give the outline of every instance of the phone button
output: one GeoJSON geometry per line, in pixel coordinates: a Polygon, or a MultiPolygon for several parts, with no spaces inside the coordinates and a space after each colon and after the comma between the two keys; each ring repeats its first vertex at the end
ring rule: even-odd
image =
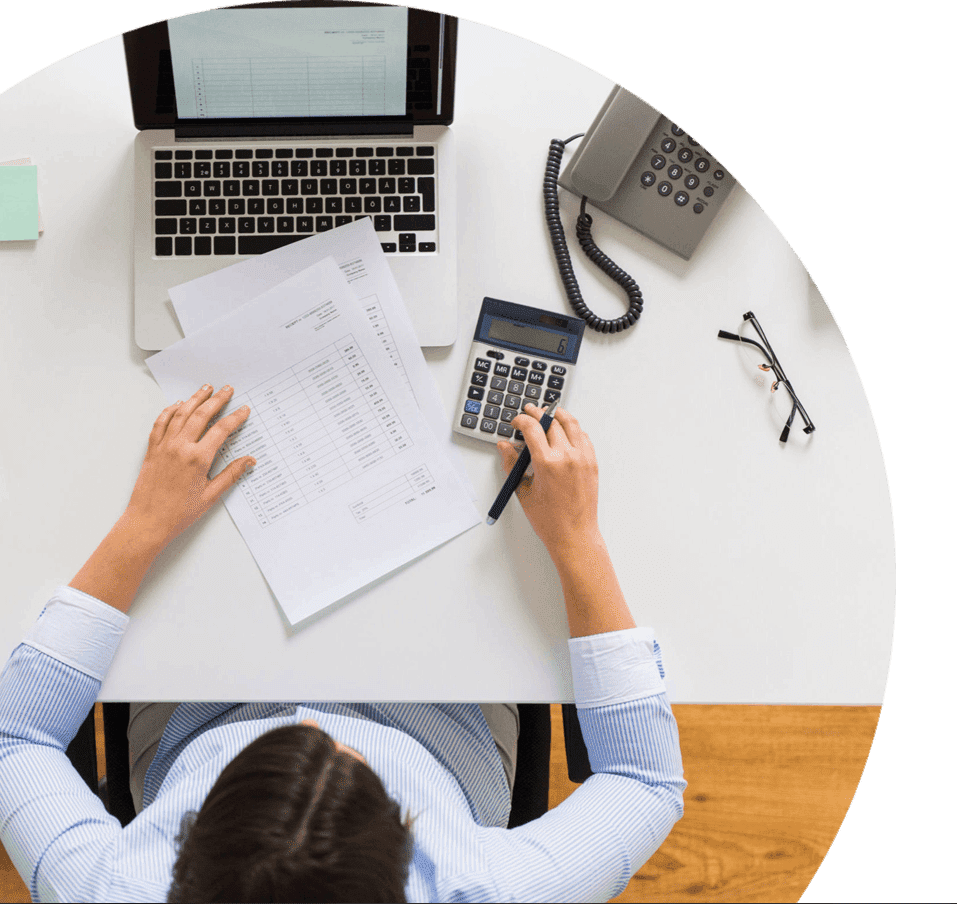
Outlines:
{"type": "Polygon", "coordinates": [[[663,168],[666,164],[666,159],[662,156],[657,154],[652,157],[651,161],[651,165],[654,169],[659,170],[663,168]]]}
{"type": "Polygon", "coordinates": [[[711,197],[714,193],[714,187],[708,186],[703,189],[703,194],[707,197],[711,197]]]}
{"type": "Polygon", "coordinates": [[[701,157],[695,162],[695,167],[697,171],[702,173],[707,171],[710,167],[710,162],[707,158],[701,157]]]}
{"type": "Polygon", "coordinates": [[[655,183],[656,179],[655,175],[651,171],[647,171],[642,174],[640,178],[641,182],[644,186],[649,187],[655,183]]]}
{"type": "Polygon", "coordinates": [[[701,202],[694,204],[693,209],[694,213],[698,214],[702,213],[704,209],[704,205],[701,202]]]}
{"type": "Polygon", "coordinates": [[[681,206],[685,206],[690,199],[688,194],[684,191],[680,191],[675,194],[674,200],[676,205],[681,206]]]}
{"type": "Polygon", "coordinates": [[[672,186],[670,182],[664,181],[658,185],[658,191],[659,195],[664,196],[668,196],[672,190],[672,186]]]}
{"type": "Polygon", "coordinates": [[[682,167],[676,164],[674,164],[668,168],[668,173],[669,177],[676,180],[680,178],[683,172],[682,167]]]}
{"type": "Polygon", "coordinates": [[[667,138],[662,141],[660,146],[662,151],[666,153],[670,153],[676,149],[677,143],[671,138],[667,138]]]}
{"type": "Polygon", "coordinates": [[[693,174],[689,174],[684,181],[685,186],[690,190],[694,190],[698,185],[700,180],[697,176],[693,174]]]}
{"type": "Polygon", "coordinates": [[[693,152],[688,148],[682,148],[677,155],[679,160],[683,163],[689,163],[693,158],[693,152]]]}

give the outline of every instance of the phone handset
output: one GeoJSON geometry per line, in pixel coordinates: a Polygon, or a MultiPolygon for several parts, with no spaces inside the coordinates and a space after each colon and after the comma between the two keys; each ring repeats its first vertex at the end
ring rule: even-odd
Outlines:
{"type": "Polygon", "coordinates": [[[569,168],[568,177],[581,193],[597,201],[607,201],[614,196],[661,116],[657,111],[620,86],[616,86],[602,106],[569,168]]]}
{"type": "Polygon", "coordinates": [[[590,260],[625,290],[629,300],[629,308],[625,315],[612,320],[600,318],[584,302],[571,261],[560,216],[558,196],[558,177],[566,144],[581,137],[583,132],[564,141],[553,139],[550,144],[543,185],[545,218],[558,268],[567,296],[573,310],[591,328],[602,333],[621,332],[636,323],[643,309],[642,293],[636,281],[598,248],[591,235],[592,217],[585,211],[587,196],[582,194],[580,213],[576,223],[576,235],[583,250],[590,260]]]}

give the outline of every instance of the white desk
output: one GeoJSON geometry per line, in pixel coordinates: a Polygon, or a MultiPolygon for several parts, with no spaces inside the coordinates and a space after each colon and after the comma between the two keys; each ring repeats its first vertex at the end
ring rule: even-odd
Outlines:
{"type": "MultiPolygon", "coordinates": [[[[594,232],[599,245],[639,281],[647,301],[641,323],[627,334],[602,337],[588,330],[569,407],[590,433],[600,458],[602,527],[636,620],[654,627],[663,648],[673,702],[871,704],[881,702],[890,648],[894,592],[893,538],[888,495],[878,442],[859,380],[836,325],[795,254],[740,186],[688,264],[599,214],[594,232]],[[756,312],[818,430],[810,439],[797,428],[784,448],[768,408],[768,385],[758,387],[735,345],[716,339],[717,329],[736,330],[745,310],[756,312]]],[[[45,233],[38,242],[0,246],[0,354],[5,402],[0,444],[0,563],[6,599],[0,619],[0,648],[12,650],[57,584],[68,582],[123,509],[137,474],[150,425],[165,402],[132,338],[131,247],[132,121],[120,38],[70,57],[0,95],[0,161],[29,154],[38,165],[45,233]]],[[[290,632],[239,534],[221,505],[165,553],[142,588],[126,640],[103,688],[102,699],[570,699],[565,619],[557,578],[516,504],[493,529],[482,525],[290,632]]],[[[458,392],[478,306],[485,295],[567,311],[542,220],[541,183],[548,141],[585,130],[611,87],[610,81],[536,45],[463,21],[460,31],[455,130],[459,155],[459,338],[453,347],[426,352],[450,413],[458,392]]],[[[458,444],[480,499],[492,501],[502,478],[494,448],[464,439],[458,444]]],[[[621,292],[598,276],[574,245],[572,252],[586,302],[612,318],[625,310],[621,292]]],[[[565,223],[571,238],[575,199],[565,198],[565,223]]]]}

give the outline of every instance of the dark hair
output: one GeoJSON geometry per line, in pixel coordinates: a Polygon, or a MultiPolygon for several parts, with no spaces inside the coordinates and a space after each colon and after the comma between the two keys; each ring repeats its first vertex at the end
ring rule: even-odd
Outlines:
{"type": "Polygon", "coordinates": [[[366,764],[338,748],[326,732],[299,723],[274,729],[252,742],[226,766],[198,812],[186,813],[177,840],[178,850],[168,902],[290,902],[405,901],[404,889],[412,847],[409,824],[402,822],[399,805],[389,797],[380,779],[366,764]]]}

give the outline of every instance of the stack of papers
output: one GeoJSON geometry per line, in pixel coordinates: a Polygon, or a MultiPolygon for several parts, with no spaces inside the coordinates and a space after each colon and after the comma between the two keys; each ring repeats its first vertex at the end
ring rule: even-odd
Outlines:
{"type": "Polygon", "coordinates": [[[203,383],[234,386],[235,393],[223,415],[247,403],[252,414],[226,445],[214,473],[236,458],[252,455],[258,462],[225,497],[225,504],[291,625],[296,623],[481,522],[469,483],[451,443],[447,418],[393,277],[367,217],[169,290],[185,339],[146,361],[169,401],[190,397],[203,383]]]}

